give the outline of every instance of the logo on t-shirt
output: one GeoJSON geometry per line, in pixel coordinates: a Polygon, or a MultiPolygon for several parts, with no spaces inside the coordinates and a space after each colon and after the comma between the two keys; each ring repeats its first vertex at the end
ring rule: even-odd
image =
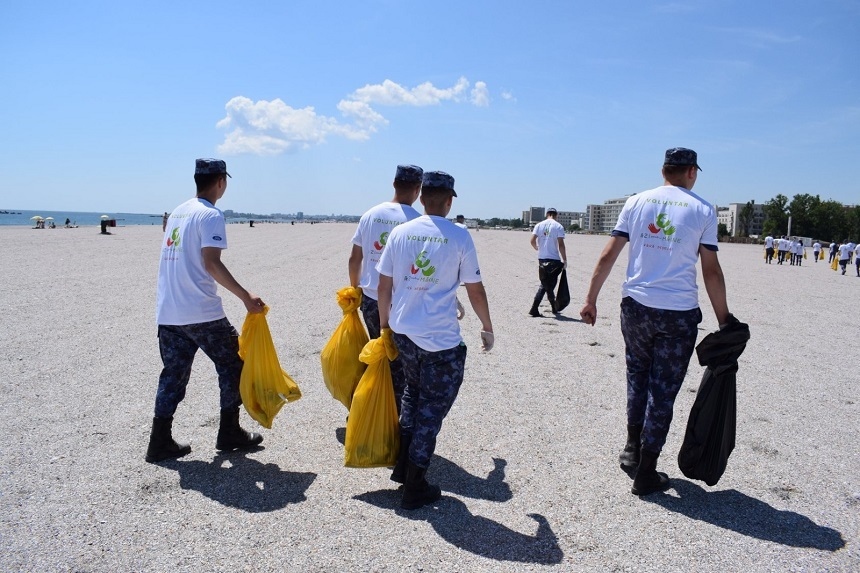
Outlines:
{"type": "Polygon", "coordinates": [[[374,242],[374,246],[377,250],[382,251],[387,242],[387,238],[390,232],[386,231],[381,234],[378,241],[374,242]]]}
{"type": "Polygon", "coordinates": [[[429,278],[436,270],[435,266],[431,266],[431,262],[430,259],[426,257],[427,253],[426,251],[422,251],[418,256],[411,268],[411,273],[414,275],[421,271],[422,275],[429,278]]]}
{"type": "Polygon", "coordinates": [[[171,235],[167,239],[167,247],[178,247],[180,242],[180,230],[178,226],[172,230],[171,235]]]}
{"type": "Polygon", "coordinates": [[[670,236],[675,233],[676,229],[675,227],[671,225],[671,221],[666,218],[666,213],[660,213],[657,218],[656,223],[649,223],[648,228],[651,233],[658,234],[662,230],[665,236],[670,236]]]}
{"type": "Polygon", "coordinates": [[[221,241],[222,239],[222,237],[217,235],[213,235],[212,238],[213,240],[217,241],[221,241]]]}

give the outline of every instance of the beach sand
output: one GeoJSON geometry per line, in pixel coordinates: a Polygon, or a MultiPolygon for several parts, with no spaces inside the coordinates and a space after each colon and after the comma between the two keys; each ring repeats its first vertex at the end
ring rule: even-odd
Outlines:
{"type": "MultiPolygon", "coordinates": [[[[714,487],[686,479],[677,468],[677,454],[702,370],[694,358],[675,406],[675,418],[658,468],[673,477],[673,489],[641,499],[630,494],[631,479],[618,468],[617,456],[625,437],[624,351],[618,315],[626,251],[602,290],[597,326],[586,326],[577,317],[589,277],[606,237],[569,235],[571,306],[559,317],[530,318],[527,313],[537,285],[536,257],[526,232],[473,230],[496,333],[496,346],[490,354],[480,352],[479,323],[471,309],[461,324],[469,352],[462,391],[443,426],[428,478],[444,490],[437,506],[405,513],[387,469],[344,469],[342,439],[346,410],[330,396],[321,379],[319,353],[341,318],[334,291],[346,285],[352,224],[258,225],[254,228],[230,224],[224,261],[240,282],[270,304],[268,319],[283,368],[298,382],[304,397],[281,410],[257,453],[219,455],[214,448],[218,419],[217,381],[212,363],[199,353],[185,399],[175,416],[174,436],[193,443],[190,456],[155,466],[144,461],[160,364],[155,328],[155,288],[161,236],[160,227],[120,227],[103,237],[96,227],[49,231],[0,227],[4,271],[0,276],[0,310],[3,316],[0,375],[3,406],[0,415],[0,571],[718,571],[860,571],[860,468],[857,340],[859,279],[807,259],[801,268],[763,264],[761,247],[721,244],[720,257],[727,280],[730,310],[751,328],[752,338],[739,364],[737,445],[722,480],[714,487]]],[[[245,307],[222,288],[228,318],[241,330],[245,307]]],[[[703,287],[701,337],[718,327],[703,287]]],[[[243,412],[245,427],[257,425],[243,412]]]]}

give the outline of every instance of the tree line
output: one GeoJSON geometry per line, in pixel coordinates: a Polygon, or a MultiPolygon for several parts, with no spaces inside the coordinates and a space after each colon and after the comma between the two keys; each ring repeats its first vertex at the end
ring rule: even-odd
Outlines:
{"type": "MultiPolygon", "coordinates": [[[[763,204],[764,219],[762,234],[776,236],[788,233],[788,220],[791,216],[791,235],[796,236],[809,237],[826,241],[841,241],[847,238],[856,241],[860,238],[860,206],[848,207],[837,201],[831,200],[821,200],[820,195],[796,194],[790,201],[786,195],[778,194],[763,204]]],[[[739,229],[745,237],[748,233],[754,210],[752,200],[739,210],[738,217],[739,229]]]]}

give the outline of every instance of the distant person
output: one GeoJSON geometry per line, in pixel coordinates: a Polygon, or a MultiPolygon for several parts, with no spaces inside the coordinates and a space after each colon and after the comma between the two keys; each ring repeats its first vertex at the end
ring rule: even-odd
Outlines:
{"type": "Polygon", "coordinates": [[[834,259],[836,256],[838,250],[838,246],[834,239],[831,241],[830,247],[828,263],[832,263],[834,259]]]}
{"type": "Polygon", "coordinates": [[[248,313],[261,313],[265,307],[263,301],[240,285],[221,260],[221,251],[227,247],[225,217],[214,205],[226,193],[228,174],[225,161],[214,159],[197,159],[195,165],[196,196],[180,205],[170,214],[163,241],[157,286],[157,317],[159,348],[163,364],[156,395],[152,430],[145,460],[150,463],[183,456],[191,451],[190,445],[176,442],[172,436],[172,420],[178,405],[184,398],[195,354],[199,348],[214,362],[218,375],[220,391],[220,424],[215,449],[228,451],[251,449],[263,441],[261,434],[245,431],[239,424],[239,409],[242,403],[239,386],[243,363],[238,354],[238,333],[226,317],[217,289],[216,282],[238,297],[243,303],[248,313]]]}
{"type": "Polygon", "coordinates": [[[470,233],[447,220],[456,193],[452,176],[442,171],[424,173],[421,200],[426,214],[392,229],[377,267],[379,273],[378,302],[381,328],[391,329],[406,376],[407,384],[400,417],[401,449],[395,472],[406,470],[401,505],[403,509],[412,510],[434,502],[441,497],[440,487],[428,483],[425,476],[436,446],[436,441],[444,419],[455,401],[463,380],[467,348],[463,341],[458,322],[453,315],[457,288],[461,281],[466,283],[466,289],[473,308],[482,325],[480,336],[483,350],[490,351],[494,344],[493,328],[475,248],[470,233]]]}
{"type": "Polygon", "coordinates": [[[168,212],[164,212],[163,217],[163,232],[167,231],[166,230],[167,225],[169,216],[169,214],[168,212]]]}
{"type": "Polygon", "coordinates": [[[68,228],[70,227],[70,219],[68,218],[66,218],[65,223],[65,227],[68,228]]]}
{"type": "Polygon", "coordinates": [[[845,239],[839,247],[838,249],[839,259],[839,264],[842,270],[842,275],[846,275],[846,268],[849,263],[852,252],[848,239],[845,239]]]}
{"type": "Polygon", "coordinates": [[[765,245],[766,255],[765,259],[767,264],[772,264],[774,253],[774,239],[771,235],[765,236],[765,245]]]}
{"type": "Polygon", "coordinates": [[[777,241],[778,265],[783,265],[787,253],[789,249],[789,242],[788,238],[784,234],[777,241]]]}
{"type": "Polygon", "coordinates": [[[252,228],[254,227],[254,220],[249,220],[249,227],[252,228]]]}
{"type": "Polygon", "coordinates": [[[856,249],[856,244],[852,241],[848,240],[848,245],[850,250],[849,255],[849,263],[850,265],[854,257],[855,247],[856,249]]]}
{"type": "Polygon", "coordinates": [[[821,243],[819,241],[815,241],[812,246],[813,247],[814,259],[816,263],[817,263],[820,257],[820,255],[822,247],[821,243]]]}
{"type": "Polygon", "coordinates": [[[563,226],[556,221],[558,211],[554,208],[549,208],[546,213],[546,219],[535,226],[530,240],[533,248],[538,252],[540,285],[536,294],[529,314],[534,317],[542,316],[539,307],[545,293],[550,304],[552,313],[556,313],[555,288],[560,275],[567,265],[567,258],[564,240],[565,232],[563,226]]]}
{"type": "Polygon", "coordinates": [[[465,223],[464,215],[457,215],[455,225],[464,229],[468,229],[468,227],[465,223]]]}
{"type": "MultiPolygon", "coordinates": [[[[360,287],[362,291],[361,310],[370,338],[375,339],[380,337],[380,315],[378,305],[379,272],[377,266],[385,249],[391,232],[398,226],[421,216],[412,206],[419,196],[424,173],[422,168],[415,165],[403,164],[397,165],[392,185],[394,190],[392,199],[372,207],[362,215],[352,239],[352,244],[348,264],[348,274],[351,287],[360,287]]],[[[397,411],[400,412],[402,397],[405,390],[406,381],[400,360],[397,359],[390,364],[397,411]]]]}
{"type": "Polygon", "coordinates": [[[857,276],[860,277],[860,244],[855,245],[854,254],[854,259],[856,270],[857,276]]]}
{"type": "Polygon", "coordinates": [[[704,283],[718,322],[722,327],[732,319],[727,306],[725,281],[717,256],[718,247],[716,210],[712,205],[692,192],[700,169],[695,151],[683,147],[666,150],[662,172],[663,186],[631,196],[624,205],[612,234],[597,263],[580,314],[585,323],[594,325],[597,317],[597,297],[622,249],[629,244],[627,272],[622,288],[621,327],[626,349],[627,393],[627,443],[618,458],[622,468],[635,474],[631,493],[640,496],[667,489],[669,485],[668,475],[655,471],[672,420],[674,401],[683,382],[695,344],[702,316],[698,300],[696,263],[700,259],[704,283]]]}
{"type": "Polygon", "coordinates": [[[805,252],[804,244],[802,239],[798,239],[795,245],[795,252],[794,250],[796,261],[796,266],[802,266],[803,257],[805,252]]]}

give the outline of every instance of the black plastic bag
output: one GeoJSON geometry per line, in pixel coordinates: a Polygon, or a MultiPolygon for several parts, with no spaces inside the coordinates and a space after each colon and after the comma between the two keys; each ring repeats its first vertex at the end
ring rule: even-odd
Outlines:
{"type": "Polygon", "coordinates": [[[728,459],[735,446],[736,430],[736,374],[738,370],[737,358],[741,355],[750,336],[748,325],[739,322],[732,317],[733,322],[720,331],[710,334],[697,346],[696,350],[700,365],[707,366],[688,420],[684,441],[678,455],[678,466],[686,477],[701,480],[711,487],[717,483],[726,469],[728,459]]]}
{"type": "Polygon", "coordinates": [[[569,290],[567,277],[565,268],[561,272],[558,290],[556,296],[556,312],[560,312],[569,305],[571,299],[569,290]]]}

